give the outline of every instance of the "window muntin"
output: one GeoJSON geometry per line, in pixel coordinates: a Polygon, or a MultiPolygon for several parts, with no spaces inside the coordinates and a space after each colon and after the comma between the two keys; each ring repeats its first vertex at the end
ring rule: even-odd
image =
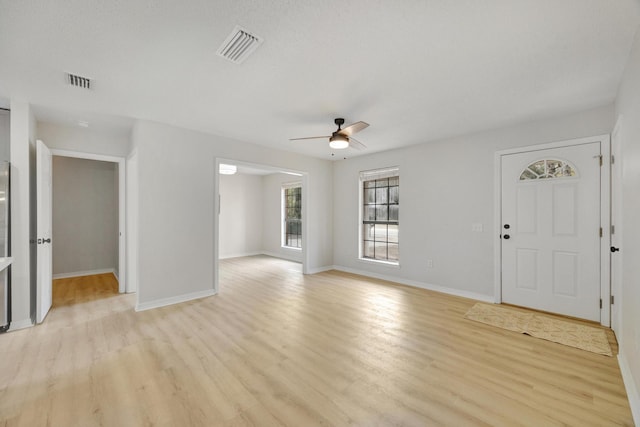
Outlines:
{"type": "Polygon", "coordinates": [[[399,177],[396,169],[393,176],[381,177],[372,172],[370,180],[365,174],[362,178],[362,243],[362,258],[397,263],[399,259],[399,241],[398,237],[399,227],[399,177]]]}
{"type": "Polygon", "coordinates": [[[301,197],[302,195],[302,190],[301,186],[290,186],[283,188],[284,229],[283,227],[283,246],[294,248],[302,248],[302,217],[301,219],[302,203],[301,197]]]}
{"type": "Polygon", "coordinates": [[[570,164],[562,160],[554,159],[542,159],[544,160],[539,160],[528,165],[521,173],[519,180],[529,180],[542,179],[555,178],[572,177],[577,175],[576,169],[570,164]]]}

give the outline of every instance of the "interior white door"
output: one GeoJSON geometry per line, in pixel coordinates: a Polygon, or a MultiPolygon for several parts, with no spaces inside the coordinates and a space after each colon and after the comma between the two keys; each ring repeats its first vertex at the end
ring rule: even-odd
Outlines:
{"type": "Polygon", "coordinates": [[[502,205],[501,217],[502,221],[502,301],[508,303],[600,322],[600,196],[600,164],[601,146],[599,142],[505,155],[501,157],[502,205]]]}
{"type": "Polygon", "coordinates": [[[52,247],[51,243],[52,229],[52,156],[50,151],[42,141],[38,140],[36,144],[36,177],[37,207],[37,295],[36,320],[38,324],[44,320],[52,304],[52,247]]]}

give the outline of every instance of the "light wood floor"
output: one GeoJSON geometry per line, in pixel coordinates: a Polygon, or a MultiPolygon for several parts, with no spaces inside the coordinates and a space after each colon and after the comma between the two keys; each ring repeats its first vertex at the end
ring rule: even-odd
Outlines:
{"type": "Polygon", "coordinates": [[[217,296],[141,313],[134,313],[135,295],[118,295],[115,281],[107,275],[55,282],[55,305],[43,325],[0,335],[0,426],[141,426],[148,425],[177,426],[288,426],[343,425],[474,426],[634,425],[616,360],[466,320],[462,317],[475,301],[337,272],[301,276],[300,265],[268,257],[251,257],[221,261],[221,293],[217,296]]]}

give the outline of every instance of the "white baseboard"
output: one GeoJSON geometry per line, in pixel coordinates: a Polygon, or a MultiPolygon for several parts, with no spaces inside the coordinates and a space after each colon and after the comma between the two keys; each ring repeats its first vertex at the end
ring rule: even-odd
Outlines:
{"type": "Polygon", "coordinates": [[[410,286],[429,290],[451,295],[477,300],[489,303],[494,303],[494,299],[493,296],[486,295],[464,290],[447,287],[411,280],[388,275],[379,274],[352,268],[340,266],[333,266],[333,269],[354,274],[388,281],[410,286]]]}
{"type": "Polygon", "coordinates": [[[301,252],[293,250],[285,250],[287,251],[280,252],[262,251],[260,254],[273,257],[287,260],[300,263],[302,262],[302,256],[301,252]]]}
{"type": "Polygon", "coordinates": [[[56,279],[69,278],[86,276],[111,273],[117,278],[115,275],[115,268],[111,268],[109,269],[103,269],[83,271],[72,272],[68,273],[64,273],[54,274],[53,277],[54,281],[56,279]]]}
{"type": "Polygon", "coordinates": [[[624,353],[622,345],[619,346],[618,360],[626,391],[635,424],[640,426],[640,394],[631,372],[629,364],[624,353]]]}
{"type": "Polygon", "coordinates": [[[220,254],[219,259],[225,259],[243,257],[247,257],[252,256],[261,255],[264,253],[260,251],[256,251],[258,252],[250,252],[233,254],[221,255],[220,254]]]}
{"type": "Polygon", "coordinates": [[[332,270],[337,269],[335,266],[331,265],[332,266],[325,266],[313,268],[309,268],[307,274],[315,274],[332,270]]]}
{"type": "Polygon", "coordinates": [[[9,328],[8,332],[19,330],[34,326],[34,325],[30,318],[26,319],[25,319],[18,321],[12,321],[9,328]]]}
{"type": "Polygon", "coordinates": [[[217,294],[216,290],[210,289],[211,290],[200,291],[157,300],[141,303],[137,303],[135,309],[136,312],[141,311],[152,309],[185,302],[206,297],[212,296],[217,294]]]}

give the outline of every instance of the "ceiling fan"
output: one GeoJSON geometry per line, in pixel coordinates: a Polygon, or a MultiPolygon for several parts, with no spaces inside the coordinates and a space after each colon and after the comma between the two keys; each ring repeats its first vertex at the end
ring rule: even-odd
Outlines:
{"type": "Polygon", "coordinates": [[[334,149],[344,149],[350,146],[360,150],[366,148],[364,144],[354,138],[352,135],[368,127],[369,124],[361,121],[351,124],[344,128],[341,128],[345,121],[343,118],[337,118],[333,121],[339,128],[331,135],[299,138],[295,138],[289,139],[292,141],[314,139],[322,139],[329,138],[329,146],[334,149]]]}

